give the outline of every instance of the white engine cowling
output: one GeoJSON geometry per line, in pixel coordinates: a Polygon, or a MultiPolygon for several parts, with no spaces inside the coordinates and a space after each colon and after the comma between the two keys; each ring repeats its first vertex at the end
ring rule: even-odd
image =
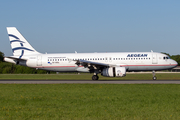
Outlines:
{"type": "Polygon", "coordinates": [[[102,76],[111,77],[122,77],[126,76],[126,68],[124,67],[109,67],[111,68],[107,68],[103,69],[102,73],[101,74],[102,76]]]}

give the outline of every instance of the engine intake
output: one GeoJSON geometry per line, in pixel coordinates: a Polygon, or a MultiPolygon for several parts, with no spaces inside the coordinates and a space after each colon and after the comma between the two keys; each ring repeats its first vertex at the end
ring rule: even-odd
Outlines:
{"type": "Polygon", "coordinates": [[[102,76],[111,77],[122,77],[126,76],[126,68],[124,67],[109,67],[111,68],[107,68],[103,69],[102,73],[101,74],[102,76]]]}

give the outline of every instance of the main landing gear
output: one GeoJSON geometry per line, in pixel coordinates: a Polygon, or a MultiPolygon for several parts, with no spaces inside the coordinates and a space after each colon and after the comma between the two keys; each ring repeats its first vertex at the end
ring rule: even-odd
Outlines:
{"type": "Polygon", "coordinates": [[[98,80],[99,79],[98,75],[93,75],[92,78],[92,80],[98,80]]]}
{"type": "Polygon", "coordinates": [[[155,75],[155,71],[154,70],[152,71],[153,75],[153,80],[156,80],[157,78],[155,75]]]}

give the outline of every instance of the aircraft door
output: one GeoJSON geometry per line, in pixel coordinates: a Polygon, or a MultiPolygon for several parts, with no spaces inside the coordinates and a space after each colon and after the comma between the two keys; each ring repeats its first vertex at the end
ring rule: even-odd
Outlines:
{"type": "Polygon", "coordinates": [[[152,54],[152,64],[157,64],[158,63],[157,54],[152,54]]]}
{"type": "Polygon", "coordinates": [[[42,56],[37,56],[37,66],[42,66],[42,56]]]}

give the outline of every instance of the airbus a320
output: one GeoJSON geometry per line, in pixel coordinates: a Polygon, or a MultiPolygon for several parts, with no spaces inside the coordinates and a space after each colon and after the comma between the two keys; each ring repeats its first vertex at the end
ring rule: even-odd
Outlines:
{"type": "Polygon", "coordinates": [[[153,75],[153,80],[156,80],[155,71],[160,70],[172,69],[173,68],[177,66],[177,62],[173,60],[168,56],[164,54],[151,51],[152,52],[124,52],[102,53],[70,53],[48,54],[43,54],[36,51],[20,33],[15,27],[7,27],[7,30],[12,50],[13,54],[13,56],[6,57],[3,59],[7,62],[8,62],[33,68],[45,70],[49,71],[64,72],[85,72],[94,73],[93,77],[92,75],[92,80],[97,80],[99,79],[98,74],[101,74],[102,76],[111,77],[122,77],[126,76],[126,72],[129,71],[152,71],[153,75]]]}

